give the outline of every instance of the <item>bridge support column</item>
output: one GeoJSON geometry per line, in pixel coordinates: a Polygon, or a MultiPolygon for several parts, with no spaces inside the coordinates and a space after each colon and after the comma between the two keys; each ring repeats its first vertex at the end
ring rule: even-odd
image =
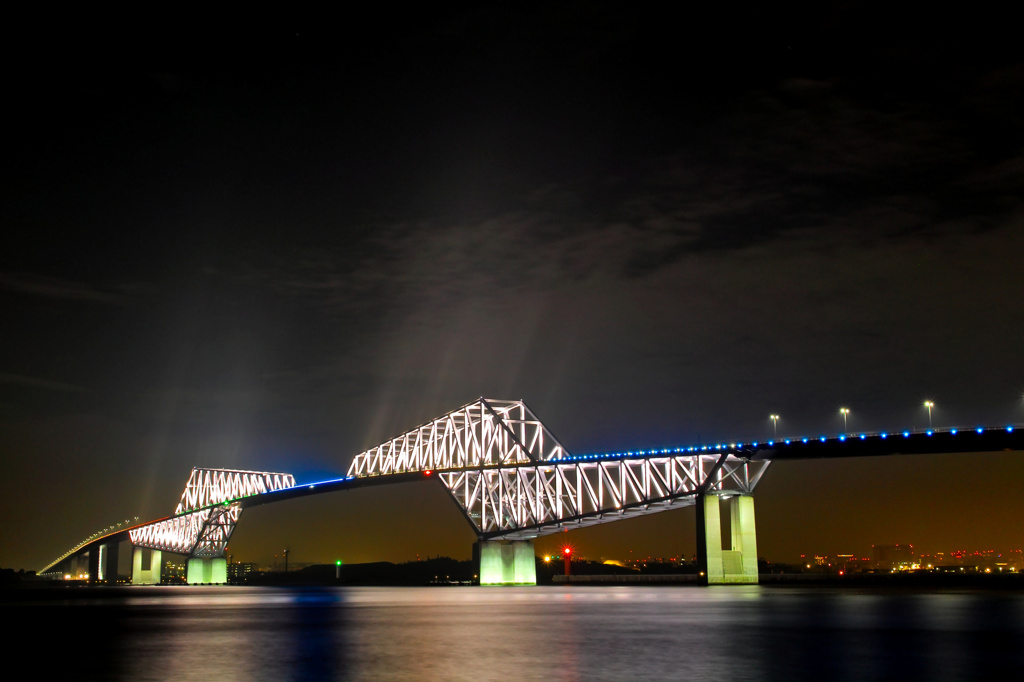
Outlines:
{"type": "Polygon", "coordinates": [[[116,540],[108,544],[102,546],[102,552],[99,567],[100,571],[99,575],[99,579],[108,584],[112,585],[117,583],[119,556],[119,544],[116,540]]]}
{"type": "Polygon", "coordinates": [[[758,561],[754,507],[754,498],[750,495],[739,495],[729,499],[731,522],[732,550],[739,553],[738,572],[744,578],[737,582],[758,583],[758,561]]]}
{"type": "Polygon", "coordinates": [[[99,578],[101,561],[102,546],[93,546],[89,551],[87,555],[88,567],[88,581],[90,585],[95,585],[99,578]]]}
{"type": "Polygon", "coordinates": [[[85,560],[83,556],[79,554],[72,557],[70,565],[70,573],[73,580],[77,580],[79,576],[85,573],[87,569],[82,567],[85,560]]]}
{"type": "Polygon", "coordinates": [[[222,557],[207,558],[190,557],[187,563],[187,583],[192,584],[225,584],[227,580],[226,559],[222,557]]]}
{"type": "Polygon", "coordinates": [[[142,569],[143,548],[138,547],[134,547],[133,556],[132,585],[155,584],[159,584],[161,580],[161,574],[162,552],[158,550],[152,550],[150,559],[150,569],[142,569]]]}
{"type": "Polygon", "coordinates": [[[729,498],[731,549],[722,550],[720,503],[719,496],[701,495],[697,504],[698,562],[700,569],[705,576],[708,584],[758,583],[758,575],[755,520],[753,497],[749,495],[740,495],[729,498]]]}
{"type": "Polygon", "coordinates": [[[536,585],[536,561],[533,540],[523,540],[506,543],[498,541],[481,541],[477,543],[475,554],[479,554],[479,577],[481,586],[496,585],[536,585]]]}

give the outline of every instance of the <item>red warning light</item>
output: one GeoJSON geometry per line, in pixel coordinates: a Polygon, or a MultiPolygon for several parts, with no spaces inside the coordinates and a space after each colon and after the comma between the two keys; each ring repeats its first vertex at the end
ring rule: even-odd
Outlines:
{"type": "Polygon", "coordinates": [[[426,476],[430,476],[432,472],[431,470],[425,470],[424,473],[426,476]]]}

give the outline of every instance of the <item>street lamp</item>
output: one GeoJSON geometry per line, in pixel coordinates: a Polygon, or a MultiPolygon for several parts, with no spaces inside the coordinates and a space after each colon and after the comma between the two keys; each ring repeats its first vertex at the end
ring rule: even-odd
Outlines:
{"type": "Polygon", "coordinates": [[[776,414],[771,414],[770,418],[773,422],[774,432],[774,436],[777,440],[777,423],[780,417],[776,414]]]}
{"type": "Polygon", "coordinates": [[[850,411],[847,407],[841,407],[839,411],[843,415],[844,421],[844,434],[848,429],[848,415],[850,411]]]}
{"type": "Polygon", "coordinates": [[[932,428],[932,409],[934,406],[934,402],[930,400],[926,400],[923,405],[928,409],[929,425],[929,430],[933,429],[932,428]]]}

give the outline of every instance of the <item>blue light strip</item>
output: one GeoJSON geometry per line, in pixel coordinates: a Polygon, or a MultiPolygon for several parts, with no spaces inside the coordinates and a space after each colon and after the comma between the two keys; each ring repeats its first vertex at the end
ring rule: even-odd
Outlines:
{"type": "MultiPolygon", "coordinates": [[[[754,441],[750,442],[720,443],[710,446],[706,445],[686,446],[670,448],[654,448],[646,450],[632,450],[619,452],[593,453],[566,456],[550,461],[555,462],[574,462],[618,460],[683,455],[697,453],[719,454],[725,452],[740,454],[756,450],[785,446],[797,446],[810,443],[811,438],[806,436],[798,438],[787,438],[779,441],[771,440],[764,442],[754,441]]],[[[813,439],[822,443],[833,442],[845,443],[849,437],[861,441],[876,438],[884,440],[889,437],[890,432],[859,433],[852,437],[845,433],[831,437],[823,435],[813,439]]],[[[342,483],[354,480],[356,476],[346,476],[340,478],[302,484],[298,484],[294,487],[271,491],[265,494],[279,493],[302,487],[310,489],[323,485],[342,483]]],[[[916,436],[931,436],[942,433],[956,435],[962,431],[956,427],[948,429],[929,429],[925,431],[916,431],[904,430],[899,433],[905,438],[916,436]]],[[[1015,428],[1012,424],[1005,427],[978,427],[973,430],[979,434],[1004,430],[1011,434],[1015,428]]]]}
{"type": "MultiPolygon", "coordinates": [[[[822,435],[814,439],[809,437],[789,438],[777,441],[771,440],[764,442],[754,441],[750,442],[722,443],[710,446],[706,445],[676,447],[646,450],[570,455],[552,461],[567,462],[605,460],[614,460],[694,453],[711,453],[732,452],[739,453],[776,447],[808,444],[812,439],[822,443],[833,442],[845,443],[849,439],[864,441],[875,438],[885,440],[890,436],[889,432],[866,433],[840,434],[831,437],[822,435]]],[[[897,432],[905,438],[916,436],[930,437],[937,434],[957,435],[962,432],[958,427],[948,429],[928,429],[923,431],[905,430],[897,432]]],[[[1000,427],[977,427],[974,432],[981,434],[1004,430],[1000,427]]],[[[1015,428],[1012,424],[1005,427],[1006,433],[1012,433],[1015,428]]]]}

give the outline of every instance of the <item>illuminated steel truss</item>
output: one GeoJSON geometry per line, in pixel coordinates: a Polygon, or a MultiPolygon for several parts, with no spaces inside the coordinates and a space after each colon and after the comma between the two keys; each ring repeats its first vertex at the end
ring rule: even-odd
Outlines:
{"type": "Polygon", "coordinates": [[[356,456],[347,472],[349,476],[364,477],[422,471],[529,463],[557,459],[565,455],[564,449],[522,401],[480,399],[473,402],[356,456]]]}
{"type": "Polygon", "coordinates": [[[174,552],[196,557],[221,557],[242,511],[240,502],[219,505],[182,514],[135,528],[129,531],[130,542],[137,547],[174,552]]]}
{"type": "Polygon", "coordinates": [[[457,471],[442,471],[437,474],[482,538],[527,539],[556,532],[694,504],[698,494],[750,494],[768,466],[768,461],[751,461],[728,453],[699,454],[534,463],[505,467],[482,467],[457,471]]]}
{"type": "Polygon", "coordinates": [[[436,472],[482,538],[531,538],[569,527],[579,527],[693,504],[698,494],[750,494],[769,463],[762,461],[753,462],[732,453],[710,452],[691,454],[571,457],[523,402],[482,398],[356,456],[347,473],[356,478],[418,472],[436,472]]]}
{"type": "Polygon", "coordinates": [[[226,501],[282,489],[294,487],[295,483],[294,475],[281,473],[218,469],[193,468],[193,469],[174,514],[179,514],[226,501]]]}
{"type": "Polygon", "coordinates": [[[283,473],[194,468],[173,517],[147,524],[130,530],[129,535],[132,544],[139,547],[186,554],[193,557],[221,557],[242,511],[241,498],[294,487],[294,476],[283,473]]]}

